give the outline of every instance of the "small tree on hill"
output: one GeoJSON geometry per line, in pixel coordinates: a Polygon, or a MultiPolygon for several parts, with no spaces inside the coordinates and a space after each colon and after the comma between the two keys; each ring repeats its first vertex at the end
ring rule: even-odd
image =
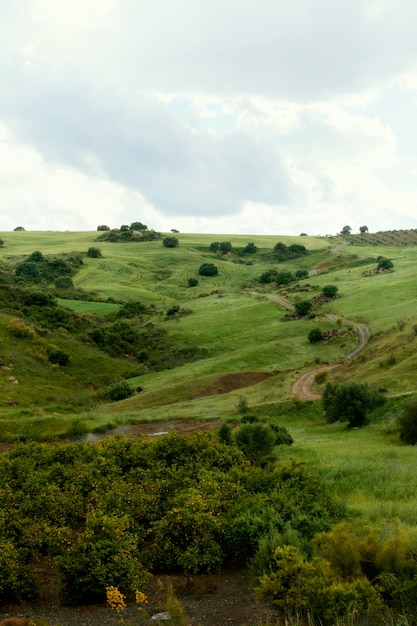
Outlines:
{"type": "Polygon", "coordinates": [[[102,256],[101,250],[99,248],[95,247],[90,247],[87,251],[87,256],[91,258],[98,258],[102,256]]]}
{"type": "Polygon", "coordinates": [[[352,229],[352,227],[348,225],[346,225],[342,228],[341,233],[343,235],[349,235],[351,233],[352,229]]]}
{"type": "Polygon", "coordinates": [[[335,384],[327,383],[322,396],[322,405],[329,423],[340,421],[347,421],[350,428],[360,427],[366,424],[369,412],[384,403],[384,399],[381,393],[373,391],[367,384],[352,382],[351,383],[335,384]]]}
{"type": "Polygon", "coordinates": [[[394,266],[393,262],[389,259],[385,258],[380,258],[382,259],[379,259],[377,267],[378,267],[378,270],[391,270],[394,266]]]}
{"type": "Polygon", "coordinates": [[[97,227],[97,231],[109,231],[110,229],[110,227],[106,225],[100,225],[98,226],[97,227]]]}
{"type": "Polygon", "coordinates": [[[177,237],[173,236],[168,236],[170,237],[165,237],[163,240],[163,245],[164,247],[173,248],[177,247],[179,245],[179,241],[177,237]]]}
{"type": "Polygon", "coordinates": [[[205,276],[214,276],[218,274],[218,268],[213,264],[209,263],[205,263],[200,266],[198,274],[205,276]]]}
{"type": "Polygon", "coordinates": [[[257,464],[266,457],[270,455],[275,445],[276,435],[269,425],[257,422],[242,424],[237,430],[234,437],[236,445],[239,447],[252,464],[257,464]]]}
{"type": "Polygon", "coordinates": [[[315,328],[310,331],[308,335],[308,339],[310,343],[317,343],[323,340],[323,333],[320,328],[315,328]]]}
{"type": "Polygon", "coordinates": [[[360,226],[359,228],[359,232],[362,234],[364,234],[368,232],[369,230],[367,226],[365,224],[364,226],[360,226]]]}
{"type": "Polygon", "coordinates": [[[295,305],[295,309],[298,317],[304,317],[310,314],[312,308],[312,304],[310,301],[304,300],[306,301],[301,301],[296,303],[295,305]]]}
{"type": "Polygon", "coordinates": [[[328,285],[323,286],[322,291],[323,295],[328,298],[332,298],[333,299],[337,297],[338,292],[338,288],[337,286],[332,284],[328,284],[328,285]]]}

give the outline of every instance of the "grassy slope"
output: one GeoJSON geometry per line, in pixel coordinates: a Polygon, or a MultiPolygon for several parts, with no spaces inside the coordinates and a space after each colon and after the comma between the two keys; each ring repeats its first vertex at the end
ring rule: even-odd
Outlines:
{"type": "MultiPolygon", "coordinates": [[[[396,514],[410,524],[415,517],[414,496],[417,486],[413,449],[399,446],[396,436],[388,434],[401,408],[401,395],[414,392],[416,360],[414,345],[416,317],[414,302],[417,247],[348,243],[342,238],[249,237],[179,234],[180,247],[166,251],[159,242],[139,244],[96,244],[96,233],[0,233],[6,244],[0,251],[0,260],[41,250],[44,254],[87,250],[90,245],[99,245],[103,253],[103,259],[86,259],[84,267],[75,278],[76,285],[107,298],[138,299],[164,310],[174,302],[193,312],[176,320],[166,321],[162,313],[156,321],[169,330],[174,341],[186,343],[190,339],[207,348],[209,357],[172,370],[149,374],[134,381],[144,387],[144,392],[125,401],[96,408],[84,417],[91,427],[109,422],[149,419],[164,420],[181,417],[235,419],[238,397],[244,394],[250,406],[267,415],[277,414],[295,437],[295,446],[280,451],[280,456],[307,460],[353,508],[375,519],[396,514]],[[288,403],[290,384],[301,371],[314,365],[318,359],[325,363],[340,362],[355,344],[354,332],[327,345],[310,345],[306,338],[314,322],[283,322],[284,311],[268,298],[268,289],[259,289],[255,279],[270,266],[258,253],[252,266],[217,259],[206,249],[215,240],[231,241],[234,247],[253,241],[264,252],[271,249],[277,241],[298,242],[317,252],[300,261],[284,264],[293,270],[303,267],[318,272],[307,281],[318,287],[335,282],[341,297],[321,308],[318,323],[322,329],[335,326],[322,316],[327,312],[354,321],[369,323],[372,336],[366,351],[333,375],[340,380],[352,378],[386,388],[392,400],[371,426],[363,430],[347,433],[342,426],[324,424],[319,403],[288,403]],[[273,373],[271,377],[255,385],[220,395],[201,396],[202,391],[216,382],[217,377],[226,372],[259,371],[273,373]],[[374,267],[377,255],[392,258],[395,266],[394,273],[364,278],[362,271],[374,267]],[[197,287],[188,289],[187,278],[195,275],[202,262],[216,262],[220,276],[200,279],[197,287]],[[254,288],[265,293],[253,295],[254,288]]],[[[4,432],[19,425],[34,435],[46,428],[58,433],[61,418],[58,405],[55,413],[43,417],[41,407],[34,407],[29,394],[24,409],[6,408],[14,420],[0,420],[4,432]]],[[[20,344],[14,356],[22,371],[13,373],[40,390],[49,386],[58,397],[68,380],[62,373],[22,362],[20,344]]],[[[78,351],[79,360],[71,375],[87,380],[87,372],[108,371],[105,366],[78,351]]],[[[80,311],[103,313],[103,303],[66,303],[80,311]]],[[[310,299],[314,293],[288,294],[289,299],[310,299]]],[[[9,341],[3,329],[7,319],[0,326],[3,343],[9,341]]],[[[77,419],[76,406],[73,413],[68,419],[77,419]]],[[[3,397],[5,385],[2,373],[3,397]]]]}

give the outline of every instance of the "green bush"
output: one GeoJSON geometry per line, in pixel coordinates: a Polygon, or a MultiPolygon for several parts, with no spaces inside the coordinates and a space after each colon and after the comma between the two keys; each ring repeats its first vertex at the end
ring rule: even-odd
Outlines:
{"type": "Polygon", "coordinates": [[[67,276],[59,276],[55,279],[54,284],[57,289],[72,289],[75,287],[71,278],[67,276]]]}
{"type": "Polygon", "coordinates": [[[56,364],[61,366],[65,366],[68,365],[70,359],[69,354],[64,351],[65,350],[57,349],[52,349],[48,354],[48,359],[52,364],[56,364]]]}
{"type": "Polygon", "coordinates": [[[101,250],[97,247],[89,247],[86,254],[87,254],[88,257],[93,258],[98,258],[102,256],[101,250]]]}
{"type": "Polygon", "coordinates": [[[298,317],[304,317],[309,315],[311,311],[312,307],[312,303],[310,301],[304,300],[305,301],[300,301],[295,304],[295,310],[298,317]]]}
{"type": "Polygon", "coordinates": [[[373,390],[366,384],[352,382],[348,383],[337,384],[327,383],[322,396],[322,404],[328,422],[331,423],[338,421],[347,421],[350,428],[360,427],[366,424],[369,412],[383,404],[385,400],[381,393],[373,390]]]}
{"type": "Polygon", "coordinates": [[[218,269],[214,264],[210,263],[205,263],[200,266],[200,267],[198,271],[199,274],[205,276],[214,276],[218,274],[218,269]]]}
{"type": "Polygon", "coordinates": [[[187,281],[189,287],[194,287],[198,285],[198,279],[194,277],[189,277],[187,281]]]}
{"type": "Polygon", "coordinates": [[[133,388],[129,384],[127,381],[119,381],[110,388],[107,393],[107,397],[112,401],[120,401],[132,396],[135,393],[133,388]]]}
{"type": "Polygon", "coordinates": [[[266,424],[256,422],[243,424],[237,429],[234,435],[234,439],[236,444],[242,451],[251,463],[255,464],[259,463],[268,456],[270,455],[275,445],[276,438],[274,432],[270,426],[266,424]]]}
{"type": "Polygon", "coordinates": [[[318,328],[311,329],[308,335],[308,339],[310,343],[317,343],[321,341],[322,341],[324,336],[322,331],[318,328]]]}
{"type": "Polygon", "coordinates": [[[415,445],[417,442],[417,399],[415,398],[405,403],[402,414],[398,419],[399,428],[401,441],[406,444],[415,445]]]}
{"type": "Polygon", "coordinates": [[[336,298],[338,292],[338,288],[337,286],[332,284],[330,284],[323,286],[322,291],[322,292],[325,297],[333,299],[336,298]]]}
{"type": "Polygon", "coordinates": [[[169,237],[165,237],[162,242],[164,247],[173,248],[178,247],[179,243],[178,237],[170,236],[169,237]]]}

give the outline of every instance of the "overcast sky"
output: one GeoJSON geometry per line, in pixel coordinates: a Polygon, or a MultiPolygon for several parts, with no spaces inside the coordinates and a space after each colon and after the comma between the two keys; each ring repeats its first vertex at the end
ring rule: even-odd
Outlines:
{"type": "Polygon", "coordinates": [[[356,233],[363,224],[372,231],[417,227],[417,2],[410,0],[209,0],[1,0],[0,9],[0,232],[20,226],[30,230],[94,230],[103,223],[115,228],[138,220],[159,231],[265,234],[335,234],[348,224],[356,233]]]}

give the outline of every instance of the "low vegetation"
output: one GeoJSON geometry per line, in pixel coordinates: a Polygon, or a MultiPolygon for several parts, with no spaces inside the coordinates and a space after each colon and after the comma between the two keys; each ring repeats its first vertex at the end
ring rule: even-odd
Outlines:
{"type": "Polygon", "coordinates": [[[321,238],[231,237],[215,243],[209,235],[165,236],[138,222],[115,229],[102,224],[96,233],[2,233],[0,280],[2,299],[0,311],[0,439],[22,443],[0,457],[1,558],[0,596],[25,600],[37,595],[36,564],[41,557],[58,567],[64,602],[104,600],[109,588],[133,600],[136,591],[144,588],[148,573],[181,572],[188,583],[201,572],[214,573],[226,566],[251,567],[256,594],[289,623],[354,624],[363,618],[373,625],[400,614],[411,620],[414,611],[417,552],[413,447],[417,440],[414,370],[416,329],[413,292],[417,236],[414,230],[372,234],[364,226],[356,236],[345,226],[339,236],[321,238]],[[210,434],[168,435],[136,441],[115,437],[96,444],[57,443],[57,438],[77,438],[141,421],[165,421],[188,418],[217,420],[219,428],[210,434]],[[309,400],[291,397],[291,384],[307,370],[313,370],[313,388],[323,399],[309,400]],[[365,348],[354,353],[362,332],[365,348]],[[37,439],[56,443],[47,445],[32,442],[37,439]]]}

